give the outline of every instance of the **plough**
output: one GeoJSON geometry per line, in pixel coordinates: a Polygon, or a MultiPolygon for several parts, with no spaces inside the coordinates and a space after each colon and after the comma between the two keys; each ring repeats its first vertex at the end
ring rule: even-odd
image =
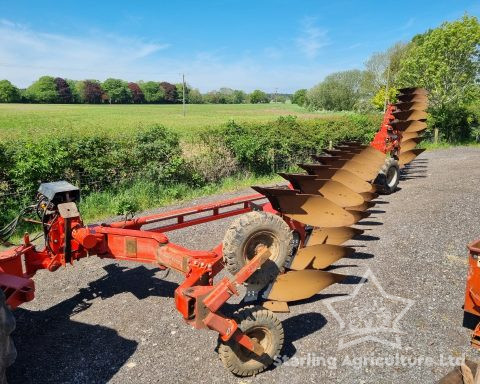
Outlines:
{"type": "MultiPolygon", "coordinates": [[[[37,213],[46,244],[39,250],[32,242],[28,234],[24,235],[23,244],[0,253],[0,285],[4,294],[0,309],[5,313],[1,338],[3,371],[15,358],[8,335],[13,331],[10,310],[34,298],[33,276],[40,269],[55,270],[89,256],[154,264],[163,269],[173,269],[186,277],[175,291],[175,305],[185,321],[196,329],[209,329],[219,333],[219,355],[227,369],[239,376],[255,375],[269,367],[283,347],[284,335],[282,325],[273,312],[289,312],[289,303],[311,297],[330,285],[343,280],[346,276],[323,270],[336,261],[353,253],[354,249],[341,245],[364,231],[350,227],[369,215],[368,209],[374,206],[377,192],[393,193],[399,180],[398,170],[416,157],[421,151],[414,148],[425,127],[427,91],[417,88],[400,90],[399,103],[389,105],[381,127],[370,146],[355,142],[345,142],[312,158],[318,163],[299,164],[306,174],[280,173],[290,185],[274,187],[251,187],[259,193],[209,204],[106,224],[84,225],[77,207],[80,196],[79,189],[65,181],[40,184],[36,203],[24,210],[37,213]],[[221,243],[213,249],[201,251],[188,249],[171,242],[166,232],[236,216],[221,243]],[[239,286],[245,286],[246,292],[238,311],[230,318],[221,313],[222,306],[234,295],[239,295],[239,286]],[[217,277],[225,268],[229,273],[224,278],[217,277]]],[[[9,233],[18,220],[7,227],[9,233]]]]}

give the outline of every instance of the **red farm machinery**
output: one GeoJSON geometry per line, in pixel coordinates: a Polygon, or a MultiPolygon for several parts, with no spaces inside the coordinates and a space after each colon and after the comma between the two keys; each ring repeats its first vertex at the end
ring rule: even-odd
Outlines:
{"type": "Polygon", "coordinates": [[[10,310],[34,299],[35,289],[33,277],[40,268],[53,271],[89,256],[154,264],[163,269],[172,269],[186,277],[175,291],[175,306],[185,321],[196,329],[209,329],[218,332],[220,357],[227,369],[240,377],[257,374],[270,366],[283,347],[283,327],[273,312],[288,312],[288,303],[308,298],[330,285],[340,281],[347,276],[323,270],[333,263],[355,251],[341,245],[363,231],[352,226],[369,215],[368,209],[374,206],[377,193],[392,193],[398,184],[400,168],[411,162],[422,151],[415,148],[426,125],[427,91],[417,88],[400,89],[397,103],[388,106],[381,128],[370,145],[363,145],[357,142],[345,142],[314,155],[315,163],[299,165],[307,172],[302,174],[281,174],[290,184],[272,188],[252,187],[258,193],[215,203],[105,224],[85,225],[76,206],[81,196],[79,189],[65,181],[41,184],[35,203],[25,209],[18,218],[1,230],[0,235],[5,242],[23,215],[36,214],[43,233],[44,245],[40,247],[33,244],[28,234],[24,234],[23,243],[0,253],[0,285],[4,294],[0,304],[2,366],[3,372],[16,356],[10,337],[15,324],[10,310]],[[171,231],[237,215],[225,234],[224,240],[213,249],[200,251],[185,248],[170,241],[166,234],[171,231]],[[237,295],[242,284],[246,292],[235,314],[229,318],[222,313],[222,307],[233,295],[237,295]]]}

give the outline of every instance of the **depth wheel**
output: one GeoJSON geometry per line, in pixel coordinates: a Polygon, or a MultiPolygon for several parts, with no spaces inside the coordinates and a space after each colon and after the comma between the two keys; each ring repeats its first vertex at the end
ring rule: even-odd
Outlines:
{"type": "Polygon", "coordinates": [[[400,178],[400,171],[398,161],[393,158],[387,158],[378,175],[374,182],[377,187],[377,191],[381,194],[385,194],[388,195],[396,191],[400,178]]]}
{"type": "Polygon", "coordinates": [[[255,375],[263,371],[271,365],[280,353],[284,343],[284,333],[282,325],[274,313],[264,308],[256,306],[244,307],[234,314],[233,318],[237,321],[239,329],[247,335],[258,342],[264,349],[264,354],[259,356],[245,348],[233,340],[226,342],[219,340],[219,355],[221,360],[227,369],[237,376],[250,376],[255,375]]]}
{"type": "Polygon", "coordinates": [[[13,364],[16,358],[17,354],[11,335],[15,328],[15,319],[9,307],[7,306],[5,296],[2,290],[0,288],[0,384],[7,384],[6,375],[6,369],[13,364]]]}
{"type": "Polygon", "coordinates": [[[271,253],[270,258],[246,281],[250,284],[265,285],[272,281],[283,269],[284,266],[291,256],[293,238],[291,230],[282,218],[277,215],[269,213],[253,211],[240,216],[231,225],[226,232],[223,242],[223,258],[226,268],[231,274],[235,274],[265,247],[267,247],[271,253]]]}

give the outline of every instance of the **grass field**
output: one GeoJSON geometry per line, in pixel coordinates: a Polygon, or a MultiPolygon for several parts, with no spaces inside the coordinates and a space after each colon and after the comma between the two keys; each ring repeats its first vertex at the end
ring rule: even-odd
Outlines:
{"type": "Polygon", "coordinates": [[[331,113],[312,112],[293,104],[271,104],[213,105],[209,104],[199,105],[187,105],[186,116],[182,116],[182,105],[77,105],[43,104],[0,104],[0,138],[5,140],[33,135],[60,135],[77,132],[85,135],[103,132],[110,134],[118,134],[129,133],[156,124],[161,124],[182,134],[188,134],[210,126],[217,126],[230,120],[241,121],[269,121],[283,115],[294,115],[301,119],[305,119],[317,117],[332,117],[331,113]]]}

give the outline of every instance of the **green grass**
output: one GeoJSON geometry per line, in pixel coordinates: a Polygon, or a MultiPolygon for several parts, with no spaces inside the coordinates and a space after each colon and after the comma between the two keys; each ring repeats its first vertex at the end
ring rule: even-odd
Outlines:
{"type": "Polygon", "coordinates": [[[84,135],[105,133],[113,135],[131,133],[154,124],[161,124],[182,134],[187,135],[198,131],[203,128],[220,125],[230,120],[242,122],[247,121],[264,122],[274,120],[279,116],[294,115],[301,119],[307,119],[317,117],[331,118],[340,113],[332,113],[312,112],[292,104],[272,104],[212,105],[186,105],[186,116],[182,116],[182,105],[72,105],[50,104],[0,104],[0,140],[4,139],[23,138],[27,136],[61,135],[78,133],[84,135]]]}
{"type": "MultiPolygon", "coordinates": [[[[106,191],[93,193],[84,198],[79,205],[79,209],[85,222],[91,223],[105,218],[123,214],[120,207],[126,203],[135,208],[136,213],[142,212],[151,209],[171,205],[201,197],[222,193],[230,192],[249,187],[253,185],[262,185],[284,181],[281,177],[275,174],[266,176],[250,176],[252,175],[230,177],[225,179],[218,183],[212,183],[202,187],[196,188],[180,184],[161,187],[149,182],[137,182],[133,185],[128,187],[124,187],[119,191],[106,191]]],[[[254,195],[255,191],[252,190],[249,192],[254,195]]]]}
{"type": "Polygon", "coordinates": [[[420,148],[424,148],[428,151],[451,148],[455,147],[459,147],[463,146],[468,147],[480,147],[480,143],[475,142],[459,143],[450,143],[443,141],[439,141],[438,143],[434,143],[429,141],[423,141],[418,144],[419,149],[420,148]]]}

